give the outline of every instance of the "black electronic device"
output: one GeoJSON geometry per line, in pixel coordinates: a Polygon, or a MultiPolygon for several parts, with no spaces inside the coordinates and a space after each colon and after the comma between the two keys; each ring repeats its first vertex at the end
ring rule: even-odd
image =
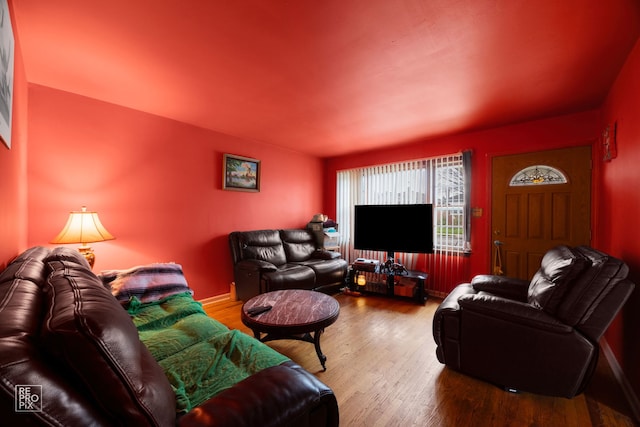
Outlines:
{"type": "Polygon", "coordinates": [[[380,264],[380,260],[365,259],[363,258],[359,258],[354,261],[353,266],[356,270],[361,271],[366,271],[373,272],[377,270],[380,264]]]}
{"type": "Polygon", "coordinates": [[[418,253],[433,253],[433,208],[432,204],[399,204],[395,205],[355,205],[354,244],[354,249],[386,251],[389,260],[393,260],[395,252],[418,253]]]}

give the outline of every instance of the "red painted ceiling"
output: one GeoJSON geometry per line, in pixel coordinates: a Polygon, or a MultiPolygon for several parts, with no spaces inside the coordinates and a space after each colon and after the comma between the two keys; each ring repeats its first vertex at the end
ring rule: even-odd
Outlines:
{"type": "Polygon", "coordinates": [[[232,135],[320,156],[332,156],[498,125],[599,107],[640,33],[640,2],[633,0],[261,0],[224,1],[176,0],[11,0],[14,17],[14,29],[21,44],[28,81],[140,110],[232,135]]]}

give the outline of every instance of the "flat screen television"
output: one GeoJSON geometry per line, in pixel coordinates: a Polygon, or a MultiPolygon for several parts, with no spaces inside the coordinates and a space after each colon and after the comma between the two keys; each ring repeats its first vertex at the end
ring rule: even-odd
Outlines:
{"type": "Polygon", "coordinates": [[[401,205],[355,205],[354,244],[354,249],[386,251],[389,259],[393,258],[395,252],[419,253],[433,253],[433,208],[432,204],[405,204],[401,205]]]}

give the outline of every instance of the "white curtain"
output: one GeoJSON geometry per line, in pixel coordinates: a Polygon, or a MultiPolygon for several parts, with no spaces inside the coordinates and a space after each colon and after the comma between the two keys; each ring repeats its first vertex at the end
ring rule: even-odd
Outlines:
{"type": "MultiPolygon", "coordinates": [[[[469,238],[470,234],[469,224],[470,152],[430,158],[338,171],[337,178],[337,207],[336,220],[339,225],[341,253],[350,262],[359,257],[384,260],[387,253],[376,251],[362,251],[353,249],[354,205],[391,204],[413,204],[430,203],[434,205],[434,238],[435,254],[428,259],[425,268],[436,269],[451,262],[451,256],[470,252],[469,238]]],[[[401,263],[409,270],[416,269],[418,254],[396,253],[396,261],[401,263]]]]}

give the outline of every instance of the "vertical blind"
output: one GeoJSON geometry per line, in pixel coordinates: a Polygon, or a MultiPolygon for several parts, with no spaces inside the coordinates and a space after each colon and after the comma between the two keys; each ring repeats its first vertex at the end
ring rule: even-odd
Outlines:
{"type": "MultiPolygon", "coordinates": [[[[432,203],[434,208],[433,222],[434,240],[434,253],[426,257],[425,265],[417,265],[419,254],[403,253],[396,253],[397,260],[410,270],[418,268],[429,270],[430,282],[445,293],[451,282],[455,282],[460,271],[466,269],[466,262],[462,265],[461,254],[470,252],[470,206],[469,199],[470,177],[470,152],[466,152],[437,157],[338,171],[337,176],[337,214],[336,219],[339,225],[341,251],[349,263],[359,257],[384,260],[386,254],[382,252],[357,250],[353,249],[354,206],[359,205],[386,204],[411,204],[432,203]],[[438,274],[443,281],[439,281],[438,274]]],[[[385,232],[385,225],[381,225],[381,232],[385,232]]]]}

